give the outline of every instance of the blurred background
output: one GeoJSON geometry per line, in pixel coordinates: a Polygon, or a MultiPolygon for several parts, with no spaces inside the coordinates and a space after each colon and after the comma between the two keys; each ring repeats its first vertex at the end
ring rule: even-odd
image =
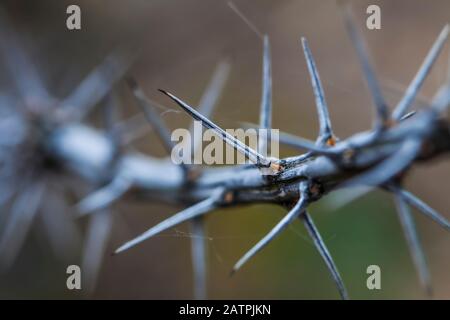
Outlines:
{"type": "MultiPolygon", "coordinates": [[[[231,63],[231,74],[213,118],[223,128],[238,128],[243,121],[258,122],[261,84],[262,42],[252,30],[229,8],[226,1],[190,0],[101,0],[69,1],[41,0],[37,1],[2,1],[2,6],[23,38],[24,45],[39,69],[50,91],[57,97],[64,97],[114,48],[125,43],[136,43],[141,51],[130,72],[138,81],[148,96],[164,105],[174,107],[155,89],[163,88],[194,104],[198,102],[218,62],[227,58],[231,63]],[[66,7],[71,4],[79,4],[82,14],[82,30],[69,32],[66,27],[66,7]]],[[[373,108],[354,50],[345,31],[336,1],[290,0],[234,0],[234,4],[271,40],[273,80],[273,127],[314,140],[318,129],[313,94],[300,42],[301,35],[307,37],[321,76],[336,134],[341,138],[369,128],[373,118],[373,108]]],[[[112,231],[103,259],[96,287],[91,294],[66,290],[67,264],[80,264],[80,253],[63,260],[50,250],[48,241],[39,231],[39,219],[34,224],[15,263],[0,275],[0,298],[192,299],[192,269],[190,259],[190,235],[188,226],[184,225],[152,238],[136,248],[118,256],[108,255],[119,245],[181,209],[163,204],[123,201],[114,206],[112,231]]],[[[280,219],[285,209],[270,205],[254,205],[217,211],[207,217],[209,275],[208,297],[214,299],[338,299],[334,284],[302,225],[295,223],[233,277],[228,275],[234,263],[280,219]]],[[[420,299],[426,297],[420,287],[390,195],[381,192],[373,192],[343,207],[336,208],[337,195],[330,195],[312,206],[311,212],[353,299],[420,299]],[[366,268],[373,264],[380,265],[382,274],[381,290],[368,290],[366,268]]],[[[446,0],[427,1],[423,0],[369,1],[349,1],[356,21],[366,40],[386,97],[391,106],[395,105],[442,28],[450,19],[450,2],[446,0]],[[369,30],[365,27],[366,9],[371,3],[381,6],[381,30],[369,30]]],[[[435,298],[450,299],[450,235],[434,223],[417,213],[415,217],[432,276],[435,298]]],[[[414,168],[407,180],[407,187],[449,219],[450,161],[444,159],[414,168]]],[[[447,45],[422,90],[422,101],[430,98],[446,77],[449,52],[447,45]]],[[[157,137],[150,133],[133,144],[134,149],[156,156],[165,156],[157,137]]],[[[189,127],[190,119],[182,112],[167,112],[162,115],[169,128],[189,127]]],[[[122,93],[123,115],[133,115],[138,110],[125,86],[119,83],[117,90],[122,93]]],[[[296,155],[297,150],[281,148],[281,156],[296,155]]],[[[77,225],[81,232],[87,227],[81,219],[77,225]]],[[[8,79],[2,76],[1,83],[5,89],[8,85],[8,79]]],[[[97,122],[95,113],[90,120],[94,126],[97,122]]],[[[76,252],[81,252],[81,239],[76,252]]]]}

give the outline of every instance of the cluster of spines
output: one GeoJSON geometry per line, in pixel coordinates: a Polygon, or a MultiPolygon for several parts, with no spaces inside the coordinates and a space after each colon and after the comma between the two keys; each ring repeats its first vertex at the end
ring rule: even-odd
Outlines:
{"type": "MultiPolygon", "coordinates": [[[[110,93],[115,82],[123,77],[132,60],[129,55],[122,52],[115,53],[96,69],[65,99],[59,102],[47,92],[34,68],[16,42],[17,37],[12,35],[7,25],[0,27],[8,41],[0,41],[1,49],[7,61],[6,65],[15,68],[10,72],[26,109],[32,112],[37,104],[50,108],[62,106],[54,112],[58,121],[82,121],[98,102],[106,96],[110,98],[106,114],[108,131],[118,148],[125,134],[127,124],[114,125],[118,122],[114,115],[114,95],[110,93]]],[[[423,287],[431,288],[429,275],[410,212],[409,206],[413,206],[450,231],[448,221],[418,198],[402,188],[398,181],[392,178],[407,167],[419,152],[420,142],[417,138],[405,141],[394,157],[387,159],[374,168],[350,180],[346,185],[365,184],[381,186],[394,194],[400,219],[423,287]]],[[[448,25],[443,29],[405,93],[391,115],[382,94],[374,72],[369,61],[365,46],[350,18],[349,13],[345,11],[345,22],[362,67],[376,110],[375,132],[379,133],[414,114],[407,113],[446,40],[449,32],[448,25]]],[[[191,219],[193,231],[192,249],[197,298],[206,298],[205,234],[203,216],[219,206],[226,190],[218,188],[212,196],[174,215],[117,249],[116,253],[122,252],[159,233],[191,219]]],[[[226,142],[240,152],[261,169],[282,170],[277,159],[270,159],[257,150],[252,149],[227,133],[209,119],[223,87],[229,67],[227,63],[221,63],[218,68],[213,80],[203,96],[198,111],[171,93],[162,91],[195,119],[199,120],[207,128],[211,129],[226,142]]],[[[299,199],[281,221],[261,240],[236,263],[232,272],[237,270],[297,218],[301,219],[336,283],[342,298],[348,297],[341,277],[319,233],[307,211],[307,207],[310,202],[310,181],[301,181],[299,185],[299,199]]],[[[333,132],[323,89],[313,56],[306,40],[302,38],[302,44],[315,98],[320,127],[318,138],[315,142],[284,133],[280,136],[281,142],[318,154],[335,155],[336,137],[333,132]]],[[[133,184],[122,177],[115,177],[109,185],[96,191],[80,202],[78,208],[82,214],[107,209],[111,203],[120,198],[133,184]]],[[[259,127],[270,130],[272,121],[272,94],[269,38],[266,34],[263,38],[263,78],[260,119],[259,127]]],[[[148,99],[135,81],[129,78],[128,82],[144,115],[161,138],[164,145],[170,152],[172,146],[167,129],[155,111],[155,104],[148,99]]],[[[44,182],[39,181],[31,184],[14,199],[13,210],[36,212],[45,191],[44,182]],[[30,208],[31,199],[37,204],[30,208]]],[[[432,108],[437,114],[448,106],[448,83],[433,99],[432,108]]],[[[4,233],[0,244],[3,253],[10,244],[10,238],[17,231],[12,222],[11,232],[4,233]]],[[[186,181],[193,180],[192,167],[181,165],[186,181]]],[[[93,242],[99,241],[98,237],[93,237],[93,242]]],[[[92,228],[93,232],[97,232],[99,228],[92,228]]],[[[24,214],[13,214],[18,217],[24,214]]]]}
{"type": "MultiPolygon", "coordinates": [[[[359,175],[344,184],[350,186],[361,184],[381,186],[394,194],[401,223],[416,267],[422,284],[429,292],[431,287],[429,274],[423,253],[420,246],[409,207],[410,204],[450,231],[450,223],[434,210],[416,197],[402,188],[393,177],[406,168],[417,155],[421,144],[420,139],[411,139],[404,142],[396,154],[368,171],[359,175]]],[[[433,45],[416,75],[391,115],[368,57],[366,46],[352,22],[349,11],[344,11],[344,20],[362,68],[376,110],[375,133],[379,134],[391,126],[413,115],[413,113],[407,113],[431,68],[446,41],[450,29],[446,25],[433,45]]],[[[240,268],[298,217],[302,220],[317,249],[324,260],[338,288],[341,297],[347,299],[348,295],[341,277],[334,262],[310,216],[306,210],[309,203],[309,195],[311,186],[307,180],[299,183],[299,200],[278,224],[237,262],[233,268],[232,274],[240,268]]],[[[319,154],[335,155],[333,148],[337,139],[333,132],[323,88],[316,65],[306,39],[301,39],[314,94],[320,126],[318,138],[315,143],[311,141],[284,133],[280,135],[281,142],[319,154]]],[[[218,192],[216,196],[205,200],[169,218],[117,249],[116,254],[182,222],[200,217],[214,209],[216,200],[220,199],[222,193],[218,192]]],[[[257,166],[263,168],[264,164],[272,161],[232,137],[227,136],[222,129],[208,118],[171,93],[161,90],[196,120],[200,120],[206,128],[211,129],[226,142],[243,154],[257,166]]],[[[271,129],[272,98],[271,85],[270,49],[268,35],[263,36],[263,78],[260,119],[259,128],[271,129]]],[[[193,260],[204,256],[196,246],[204,246],[194,234],[193,260]]],[[[438,113],[449,103],[439,103],[439,93],[431,104],[438,113]]],[[[196,266],[204,271],[206,267],[197,261],[196,266]]]]}

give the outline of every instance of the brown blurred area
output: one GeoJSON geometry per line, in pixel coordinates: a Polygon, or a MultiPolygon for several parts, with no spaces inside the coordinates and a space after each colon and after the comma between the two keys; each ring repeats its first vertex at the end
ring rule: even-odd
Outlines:
{"type": "MultiPolygon", "coordinates": [[[[170,108],[174,107],[157,89],[167,89],[194,105],[198,102],[217,63],[228,58],[232,65],[231,74],[213,119],[224,128],[237,128],[243,121],[257,122],[261,87],[262,42],[229,7],[226,1],[191,0],[120,1],[116,0],[42,1],[5,1],[5,7],[24,37],[27,46],[54,94],[63,98],[105,56],[119,45],[134,44],[142,50],[130,72],[151,98],[170,108]],[[65,26],[66,6],[77,3],[82,9],[82,31],[68,31],[65,26]]],[[[234,0],[235,5],[264,33],[270,36],[272,50],[274,127],[314,140],[318,127],[313,95],[300,42],[301,35],[307,37],[318,66],[336,133],[341,139],[371,126],[374,112],[355,52],[345,31],[336,1],[292,0],[234,0]]],[[[209,297],[215,299],[228,298],[281,299],[338,298],[333,283],[301,226],[295,224],[232,278],[228,275],[234,263],[279,220],[284,210],[275,206],[256,205],[217,211],[208,217],[209,255],[209,297]]],[[[329,210],[331,200],[326,199],[312,207],[312,212],[353,298],[426,298],[420,287],[390,197],[378,191],[336,211],[329,210]],[[382,268],[382,291],[369,291],[366,287],[366,266],[377,263],[382,268]]],[[[412,78],[440,30],[450,19],[450,2],[446,0],[413,0],[371,1],[348,1],[366,40],[387,100],[393,108],[412,78]],[[365,28],[366,8],[370,3],[381,6],[382,29],[372,31],[365,28]]],[[[120,256],[105,256],[96,291],[91,299],[179,299],[192,297],[189,229],[184,225],[149,240],[120,256]]],[[[31,234],[24,251],[0,293],[2,297],[87,298],[82,294],[65,290],[65,267],[31,234]]],[[[416,214],[418,227],[433,278],[434,298],[450,298],[450,235],[430,221],[416,214]]],[[[109,251],[180,209],[166,205],[127,201],[116,205],[113,235],[108,247],[109,251]]],[[[448,158],[415,168],[408,180],[408,188],[450,219],[450,164],[448,158]]],[[[449,50],[447,45],[421,92],[423,99],[430,98],[447,74],[449,50]]],[[[163,156],[164,152],[156,137],[150,133],[133,147],[148,154],[163,156]]],[[[162,116],[171,128],[188,127],[190,119],[183,112],[169,112],[162,116]]],[[[125,116],[138,112],[125,86],[119,83],[125,116]]],[[[294,155],[296,150],[281,149],[283,156],[294,155]]]]}

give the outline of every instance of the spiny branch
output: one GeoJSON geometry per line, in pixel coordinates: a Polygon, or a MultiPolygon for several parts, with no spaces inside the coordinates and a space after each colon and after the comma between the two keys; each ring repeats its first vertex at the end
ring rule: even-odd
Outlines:
{"type": "Polygon", "coordinates": [[[113,221],[112,211],[108,209],[96,213],[89,218],[88,230],[83,252],[82,269],[84,274],[83,281],[84,279],[83,289],[90,293],[94,291],[97,280],[102,263],[102,258],[104,255],[108,241],[110,237],[113,221]]]}
{"type": "Polygon", "coordinates": [[[447,24],[440,33],[427,55],[417,73],[412,81],[408,87],[403,97],[398,104],[395,109],[393,113],[392,118],[397,121],[405,114],[417,95],[423,84],[432,67],[440,53],[448,37],[449,32],[450,28],[448,24],[447,24]]]}
{"type": "Polygon", "coordinates": [[[320,79],[312,54],[310,50],[306,39],[302,37],[302,43],[303,49],[309,72],[314,93],[316,106],[319,119],[319,123],[320,127],[319,136],[317,140],[320,144],[334,145],[334,135],[333,133],[327,104],[325,99],[324,92],[320,79]]]}
{"type": "MultiPolygon", "coordinates": [[[[37,113],[34,120],[20,119],[20,123],[31,132],[26,142],[32,141],[36,159],[47,159],[93,185],[107,185],[81,201],[77,208],[83,213],[105,208],[127,192],[137,191],[143,198],[190,206],[117,248],[116,253],[122,252],[161,232],[187,221],[194,221],[194,234],[204,239],[203,228],[197,229],[203,216],[218,207],[255,203],[272,203],[284,206],[295,204],[285,217],[261,240],[237,262],[233,270],[237,270],[278,235],[296,218],[301,218],[332,275],[343,298],[348,297],[342,280],[333,261],[309,215],[305,211],[308,205],[338,188],[358,184],[386,188],[396,194],[402,216],[418,265],[422,264],[410,220],[405,214],[406,203],[413,206],[448,230],[450,226],[447,220],[416,197],[400,188],[390,189],[393,184],[398,182],[414,163],[427,161],[450,151],[450,124],[439,116],[450,104],[450,86],[447,82],[438,91],[429,107],[408,118],[404,113],[415,97],[447,37],[448,27],[443,30],[393,116],[403,121],[385,125],[387,110],[365,50],[354,29],[351,25],[349,29],[377,108],[377,121],[383,124],[383,130],[372,130],[356,134],[342,141],[335,141],[322,86],[311,52],[305,39],[303,46],[316,101],[320,125],[319,139],[315,144],[304,139],[281,138],[293,145],[307,149],[308,153],[287,158],[272,160],[245,145],[222,129],[209,119],[212,101],[216,100],[222,80],[212,87],[210,97],[205,98],[207,109],[198,111],[170,93],[161,90],[196,120],[201,121],[203,126],[214,131],[221,139],[243,154],[256,165],[234,166],[205,169],[191,179],[170,162],[117,147],[117,143],[110,133],[102,133],[80,122],[99,101],[112,89],[113,83],[122,77],[130,60],[113,55],[90,74],[69,97],[61,102],[64,118],[45,112],[37,113]],[[261,168],[271,167],[273,176],[264,176],[261,168]]],[[[38,208],[44,193],[45,177],[22,191],[16,186],[9,201],[13,201],[12,216],[0,245],[8,258],[22,242],[24,234],[38,208]],[[11,245],[5,239],[16,235],[17,224],[22,224],[24,233],[11,245]]],[[[53,98],[46,96],[44,87],[23,52],[11,56],[4,41],[0,39],[0,48],[11,64],[24,64],[10,68],[20,74],[13,75],[18,91],[24,95],[28,92],[44,98],[44,105],[54,105],[53,98]]],[[[269,46],[267,37],[264,41],[263,86],[260,120],[260,128],[271,128],[271,84],[269,46]]],[[[132,83],[135,94],[155,132],[162,137],[167,149],[171,150],[167,131],[140,89],[132,83]]],[[[193,259],[198,296],[203,296],[205,286],[204,241],[193,242],[193,259]]],[[[1,184],[7,185],[12,177],[21,180],[23,164],[17,165],[8,156],[3,154],[6,165],[0,169],[1,184]]],[[[26,165],[43,173],[52,170],[38,161],[30,161],[26,165]]],[[[22,151],[20,142],[12,145],[18,154],[22,151]]],[[[423,282],[427,282],[423,267],[419,266],[423,282]]],[[[29,103],[24,96],[17,104],[29,103]]]]}
{"type": "MultiPolygon", "coordinates": [[[[211,79],[199,102],[199,113],[203,115],[206,118],[210,118],[215,108],[222,93],[229,75],[230,71],[230,63],[227,61],[221,61],[217,66],[211,79]]],[[[198,140],[194,140],[194,147],[193,145],[194,155],[196,151],[197,152],[201,145],[201,139],[196,139],[198,140]]],[[[193,133],[193,125],[191,125],[190,132],[193,133]]]]}
{"type": "Polygon", "coordinates": [[[315,154],[324,155],[328,155],[332,156],[334,155],[338,155],[338,152],[332,148],[321,147],[316,143],[310,140],[290,134],[283,132],[279,132],[279,143],[290,146],[298,149],[311,151],[315,154]]]}
{"type": "Polygon", "coordinates": [[[403,197],[397,194],[394,197],[398,215],[402,226],[415,267],[419,276],[420,281],[422,285],[425,289],[428,294],[431,294],[432,289],[430,276],[426,261],[425,256],[421,247],[419,238],[416,231],[414,220],[412,216],[411,212],[403,197]]]}
{"type": "MultiPolygon", "coordinates": [[[[260,111],[260,128],[268,130],[272,128],[272,87],[271,66],[270,49],[269,38],[265,34],[263,42],[264,49],[263,56],[263,63],[262,86],[262,93],[260,111]]],[[[258,146],[258,150],[260,154],[266,154],[267,141],[270,141],[270,133],[269,136],[264,138],[259,141],[258,146]]]]}
{"type": "Polygon", "coordinates": [[[186,209],[176,214],[165,220],[143,233],[139,236],[127,242],[123,245],[118,248],[115,252],[117,254],[133,247],[147,239],[159,233],[175,226],[184,222],[200,216],[205,214],[211,211],[217,207],[217,203],[218,197],[221,193],[216,191],[216,196],[209,198],[186,209]]]}
{"type": "Polygon", "coordinates": [[[421,147],[421,140],[409,139],[404,142],[397,151],[388,158],[372,168],[372,169],[365,172],[345,182],[343,186],[347,187],[362,184],[362,185],[377,186],[382,185],[387,182],[407,168],[417,156],[421,147]]]}
{"type": "MultiPolygon", "coordinates": [[[[311,140],[301,137],[285,132],[281,131],[278,135],[279,143],[285,145],[298,149],[303,150],[314,152],[314,154],[335,156],[339,154],[340,152],[332,147],[321,146],[321,145],[311,140]]],[[[246,129],[250,128],[254,129],[258,129],[261,127],[253,123],[247,122],[241,122],[241,125],[246,129]]]]}
{"type": "Polygon", "coordinates": [[[241,153],[252,162],[258,166],[263,167],[270,167],[272,163],[271,160],[260,154],[258,152],[247,146],[227,132],[215,124],[210,120],[206,118],[186,103],[170,93],[160,89],[158,90],[168,96],[180,106],[184,110],[189,114],[195,119],[201,122],[204,127],[211,130],[224,141],[241,153]]]}
{"type": "MultiPolygon", "coordinates": [[[[344,185],[362,184],[379,186],[384,184],[406,169],[418,155],[423,141],[414,137],[405,140],[392,155],[381,161],[370,170],[355,177],[345,182],[344,185]]],[[[316,102],[321,126],[318,142],[320,145],[333,137],[328,111],[324,97],[323,91],[314,61],[306,41],[302,39],[303,46],[316,98],[316,102]]],[[[238,261],[234,267],[233,272],[237,270],[271,241],[275,237],[295,218],[303,213],[308,203],[307,193],[300,189],[299,195],[300,199],[294,207],[272,230],[238,261]]],[[[387,108],[375,77],[362,44],[357,37],[355,29],[350,25],[350,31],[368,81],[369,87],[373,94],[378,113],[378,123],[384,127],[387,123],[387,108]]],[[[319,251],[326,262],[343,298],[348,298],[341,278],[309,215],[305,211],[302,218],[319,251]]],[[[206,128],[213,129],[223,139],[236,148],[237,143],[231,138],[226,136],[226,132],[179,99],[169,93],[161,91],[170,97],[194,118],[201,121],[206,128]]],[[[410,243],[413,248],[413,253],[421,275],[422,282],[426,282],[423,263],[419,263],[418,245],[411,225],[411,221],[407,219],[401,196],[400,198],[399,211],[410,243]]],[[[268,106],[262,103],[261,108],[260,127],[268,129],[268,106]]],[[[267,83],[266,73],[263,73],[266,80],[263,80],[263,98],[267,91],[267,83]]],[[[249,157],[249,152],[246,146],[239,145],[243,148],[245,156],[249,157]]],[[[314,149],[311,145],[302,141],[299,145],[314,149]]],[[[300,188],[310,188],[305,182],[300,182],[300,188]]],[[[373,144],[372,140],[366,140],[367,145],[373,144]]],[[[409,118],[404,116],[403,120],[409,118]]],[[[361,143],[360,147],[365,145],[361,143]]]]}
{"type": "Polygon", "coordinates": [[[391,186],[391,190],[409,204],[414,207],[427,217],[434,221],[445,229],[450,232],[450,222],[435,210],[428,205],[426,203],[410,192],[404,189],[399,187],[395,187],[391,186]]]}
{"type": "Polygon", "coordinates": [[[312,219],[306,210],[300,215],[300,219],[304,222],[305,227],[313,241],[316,248],[325,262],[328,268],[337,287],[339,292],[342,299],[347,300],[349,297],[343,281],[335,264],[323,240],[312,219]]]}
{"type": "Polygon", "coordinates": [[[380,86],[370,62],[369,56],[367,52],[365,41],[363,40],[354,24],[349,7],[345,7],[343,11],[344,19],[346,28],[356,52],[370,92],[376,109],[376,124],[380,129],[387,125],[387,121],[389,116],[389,111],[381,90],[380,86]]]}
{"type": "Polygon", "coordinates": [[[251,249],[235,264],[232,271],[233,273],[240,269],[243,265],[261,250],[278,235],[303,212],[309,203],[308,200],[308,190],[309,186],[307,182],[301,181],[299,185],[300,198],[295,205],[276,226],[251,249]]]}
{"type": "MultiPolygon", "coordinates": [[[[192,232],[194,236],[191,240],[191,257],[193,270],[194,284],[194,297],[199,300],[206,299],[207,295],[207,243],[205,239],[206,231],[206,224],[202,215],[193,219],[191,225],[192,232]]],[[[199,112],[207,118],[210,118],[217,103],[221,95],[230,71],[230,65],[228,61],[221,61],[218,65],[208,86],[203,94],[199,104],[199,112]]],[[[193,141],[193,149],[194,155],[201,150],[202,140],[201,135],[193,141]]],[[[190,129],[191,135],[194,130],[194,122],[190,129]]]]}
{"type": "Polygon", "coordinates": [[[139,106],[143,112],[145,117],[152,127],[156,132],[158,136],[162,141],[164,147],[169,154],[170,154],[174,146],[169,130],[162,121],[161,117],[155,112],[154,108],[137,83],[133,78],[127,78],[127,82],[133,93],[139,106]]]}
{"type": "Polygon", "coordinates": [[[192,219],[191,228],[193,236],[191,239],[191,250],[194,284],[194,295],[195,299],[199,300],[203,300],[207,298],[207,294],[206,289],[207,283],[206,279],[207,273],[207,247],[205,225],[205,221],[203,216],[192,219]]]}

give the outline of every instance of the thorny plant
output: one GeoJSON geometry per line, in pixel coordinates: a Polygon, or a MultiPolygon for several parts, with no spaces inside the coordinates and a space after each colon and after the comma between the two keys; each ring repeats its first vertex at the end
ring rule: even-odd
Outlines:
{"type": "MultiPolygon", "coordinates": [[[[8,211],[0,241],[2,265],[9,265],[14,259],[36,214],[42,213],[55,248],[62,254],[75,236],[66,218],[61,217],[65,205],[58,188],[52,187],[51,180],[60,179],[67,187],[75,175],[93,188],[101,188],[82,199],[76,206],[80,216],[90,214],[83,261],[84,270],[94,280],[111,227],[110,206],[127,193],[138,193],[150,199],[189,206],[118,248],[114,253],[121,253],[163,231],[190,220],[194,235],[191,239],[196,298],[206,298],[205,224],[204,216],[218,208],[255,203],[275,203],[287,208],[288,212],[273,229],[249,250],[233,267],[234,273],[297,219],[303,223],[330,272],[342,298],[348,298],[344,283],[332,258],[308,211],[309,205],[331,191],[360,185],[384,189],[394,196],[401,223],[422,285],[427,291],[431,291],[431,281],[410,210],[412,206],[450,232],[450,224],[446,219],[421,200],[402,187],[403,178],[413,163],[430,160],[450,150],[450,124],[439,116],[450,104],[450,81],[442,85],[427,108],[414,112],[409,110],[446,41],[449,31],[448,24],[440,33],[397,106],[390,112],[383,96],[364,43],[346,10],[344,20],[361,65],[375,108],[376,120],[372,129],[340,141],[334,134],[323,89],[312,53],[305,38],[301,39],[314,94],[320,126],[319,135],[315,142],[285,133],[280,134],[280,142],[308,152],[302,155],[280,159],[268,158],[225,133],[210,117],[229,72],[229,65],[224,62],[220,64],[197,109],[167,91],[160,91],[207,128],[212,128],[220,138],[247,157],[253,164],[208,168],[190,165],[175,165],[167,159],[157,159],[125,148],[138,134],[130,128],[139,127],[136,118],[120,121],[115,118],[117,103],[112,89],[114,84],[124,77],[132,59],[129,54],[120,51],[109,57],[97,68],[65,99],[57,100],[44,87],[37,71],[28,59],[6,17],[2,15],[0,21],[0,50],[18,94],[12,97],[4,95],[1,107],[3,117],[0,123],[1,161],[1,206],[8,211]],[[82,122],[102,98],[105,103],[106,133],[96,130],[82,122]],[[68,172],[70,179],[63,180],[68,172]],[[48,201],[51,206],[42,207],[48,201]]],[[[135,81],[128,76],[127,80],[144,115],[169,152],[173,146],[169,132],[156,111],[156,105],[146,97],[135,81]]],[[[259,127],[271,129],[272,97],[271,70],[269,38],[266,34],[263,38],[263,81],[259,127]]],[[[193,148],[200,148],[198,140],[193,148]]]]}

